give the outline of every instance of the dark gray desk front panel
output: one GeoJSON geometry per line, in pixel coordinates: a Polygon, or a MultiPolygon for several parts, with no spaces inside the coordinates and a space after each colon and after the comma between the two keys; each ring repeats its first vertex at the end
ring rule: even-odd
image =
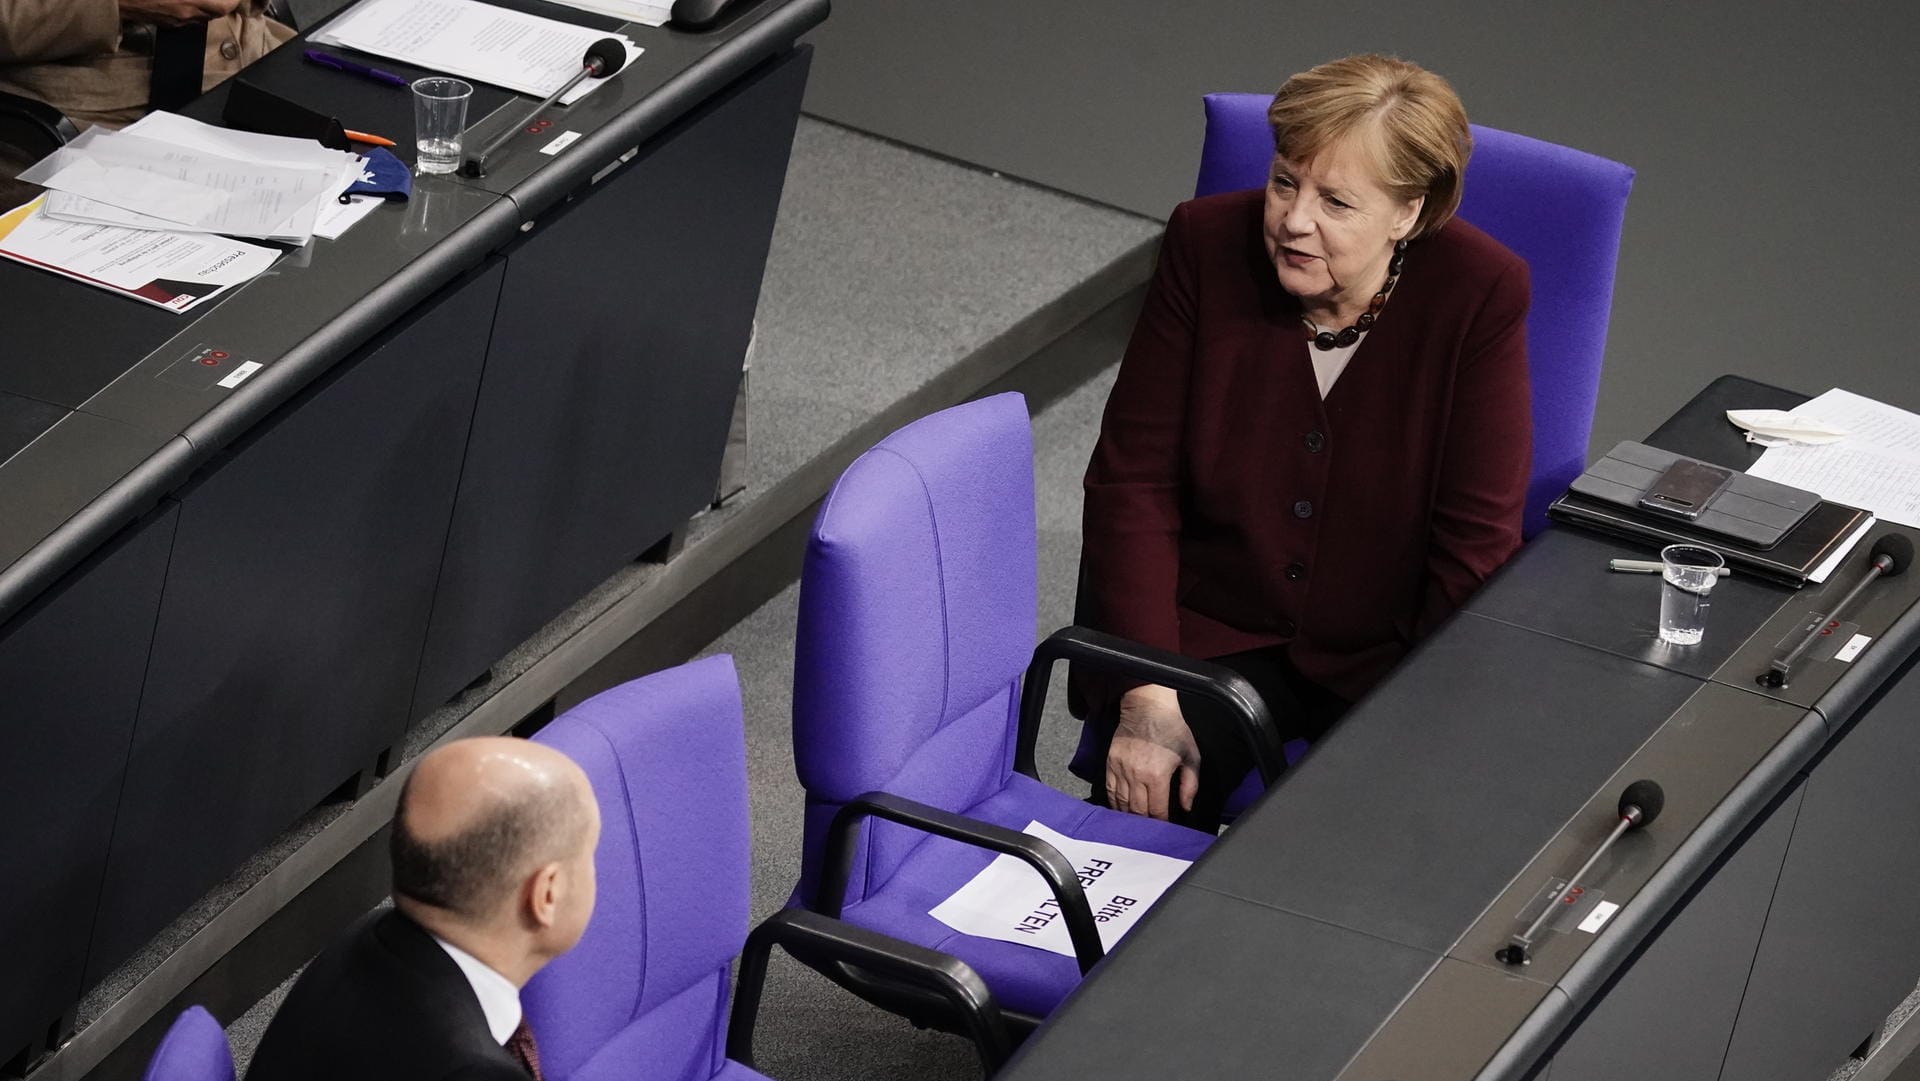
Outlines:
{"type": "Polygon", "coordinates": [[[1472,1078],[1487,1062],[1487,1049],[1505,1045],[1544,999],[1558,1000],[1561,992],[1511,974],[1470,965],[1448,958],[1435,967],[1337,1077],[1337,1081],[1426,1081],[1437,1078],[1472,1078]],[[1472,1009],[1461,1009],[1462,1003],[1472,1003],[1472,1009]]]}
{"type": "Polygon", "coordinates": [[[362,355],[339,366],[210,466],[180,494],[181,512],[89,966],[89,979],[98,979],[265,843],[402,736],[478,383],[488,320],[501,286],[503,267],[497,259],[403,320],[362,355]]]}
{"type": "Polygon", "coordinates": [[[1813,768],[1766,922],[1722,1078],[1726,1081],[1783,1081],[1822,1077],[1834,1067],[1834,1048],[1843,1054],[1874,1030],[1912,988],[1920,963],[1920,676],[1911,661],[1813,768]]]}
{"type": "Polygon", "coordinates": [[[170,509],[132,527],[0,629],[0,844],[0,995],[0,1060],[43,1033],[81,994],[86,951],[127,762],[127,754],[177,515],[170,509]]]}
{"type": "Polygon", "coordinates": [[[460,189],[439,194],[434,235],[402,236],[406,212],[397,204],[381,208],[336,241],[315,240],[307,249],[284,256],[271,270],[240,288],[245,302],[220,304],[130,367],[81,406],[91,414],[184,433],[202,455],[211,456],[319,376],[458,275],[478,266],[489,252],[515,235],[511,208],[488,193],[460,189]],[[265,365],[238,387],[190,386],[161,376],[168,368],[201,347],[215,348],[265,365]]]}
{"type": "MultiPolygon", "coordinates": [[[[91,551],[51,553],[46,542],[55,531],[86,524],[86,531],[107,538],[159,501],[150,485],[185,480],[194,454],[186,439],[77,412],[64,415],[0,466],[0,566],[8,566],[0,575],[52,583],[91,551]]],[[[0,621],[18,611],[40,591],[37,585],[31,590],[0,590],[0,621]]]]}
{"type": "MultiPolygon", "coordinates": [[[[1648,943],[1569,1034],[1552,1059],[1551,1081],[1709,1081],[1720,1076],[1761,932],[1800,807],[1802,790],[1796,786],[1732,852],[1648,943]]],[[[1821,1073],[1808,1073],[1801,1081],[1817,1081],[1821,1073]]]]}
{"type": "Polygon", "coordinates": [[[1189,885],[1177,885],[1110,958],[1056,1011],[1046,1040],[1030,1041],[998,1076],[1004,1081],[1099,1078],[1103,1081],[1167,1081],[1178,1078],[1326,1079],[1334,1077],[1439,959],[1428,953],[1189,885]],[[1181,981],[1177,993],[1166,976],[1173,973],[1205,974],[1201,981],[1181,981]]]}
{"type": "Polygon", "coordinates": [[[508,250],[506,280],[487,352],[487,366],[413,709],[430,711],[615,570],[676,529],[712,499],[811,54],[804,47],[756,71],[677,123],[576,201],[544,218],[527,239],[508,250]]]}
{"type": "Polygon", "coordinates": [[[1445,953],[1488,905],[1670,715],[1702,685],[1697,680],[1464,613],[1406,661],[1241,822],[1189,874],[1193,883],[1438,953],[1445,953]]]}

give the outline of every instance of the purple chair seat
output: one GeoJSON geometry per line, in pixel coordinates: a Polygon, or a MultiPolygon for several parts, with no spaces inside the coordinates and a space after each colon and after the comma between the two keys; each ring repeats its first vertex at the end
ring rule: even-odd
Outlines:
{"type": "MultiPolygon", "coordinates": [[[[1071,987],[1080,977],[1075,958],[1021,945],[959,934],[928,914],[994,859],[992,852],[943,838],[929,837],[913,849],[884,887],[842,910],[841,918],[890,936],[922,944],[963,961],[986,978],[1004,1007],[1023,1013],[1043,1016],[1058,1002],[1061,987],[1071,987]]],[[[959,812],[971,819],[1019,831],[1035,820],[1070,837],[1156,852],[1186,860],[1197,859],[1211,839],[1202,833],[1150,819],[1106,811],[1015,773],[1005,788],[959,812]]]]}
{"type": "Polygon", "coordinates": [[[196,1005],[184,1010],[170,1027],[152,1056],[141,1081],[235,1081],[235,1069],[227,1036],[218,1021],[204,1008],[196,1005]]]}

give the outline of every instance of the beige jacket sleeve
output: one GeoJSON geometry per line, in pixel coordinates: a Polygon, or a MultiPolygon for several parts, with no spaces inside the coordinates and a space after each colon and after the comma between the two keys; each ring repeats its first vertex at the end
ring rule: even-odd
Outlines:
{"type": "Polygon", "coordinates": [[[113,52],[117,48],[121,24],[117,0],[0,0],[0,63],[34,63],[113,52]]]}

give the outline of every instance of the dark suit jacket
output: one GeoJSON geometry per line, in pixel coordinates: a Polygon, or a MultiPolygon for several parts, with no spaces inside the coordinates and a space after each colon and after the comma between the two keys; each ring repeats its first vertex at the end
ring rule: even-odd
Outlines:
{"type": "Polygon", "coordinates": [[[1154,278],[1110,397],[1085,482],[1086,615],[1095,627],[1202,659],[1282,644],[1298,672],[1348,699],[1358,698],[1517,549],[1530,455],[1530,402],[1523,326],[1531,292],[1525,262],[1460,219],[1410,246],[1396,291],[1323,403],[1317,389],[1299,302],[1280,287],[1261,240],[1261,190],[1196,199],[1177,207],[1167,229],[1154,278]]]}
{"type": "Polygon", "coordinates": [[[490,1034],[480,1003],[459,967],[423,928],[391,909],[364,919],[307,966],[268,1028],[246,1075],[248,1081],[525,1081],[528,1075],[490,1034]]]}

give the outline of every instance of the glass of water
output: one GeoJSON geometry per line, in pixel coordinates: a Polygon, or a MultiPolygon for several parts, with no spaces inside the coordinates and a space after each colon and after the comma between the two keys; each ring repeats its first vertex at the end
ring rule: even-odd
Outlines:
{"type": "Polygon", "coordinates": [[[1663,642],[1678,645],[1691,645],[1702,641],[1711,588],[1718,582],[1724,561],[1719,553],[1704,547],[1682,544],[1668,546],[1661,551],[1663,574],[1659,635],[1663,642]]]}
{"type": "Polygon", "coordinates": [[[448,77],[427,77],[413,80],[411,85],[414,96],[416,123],[417,169],[420,174],[446,174],[454,172],[460,164],[463,132],[472,88],[468,82],[448,77]]]}

